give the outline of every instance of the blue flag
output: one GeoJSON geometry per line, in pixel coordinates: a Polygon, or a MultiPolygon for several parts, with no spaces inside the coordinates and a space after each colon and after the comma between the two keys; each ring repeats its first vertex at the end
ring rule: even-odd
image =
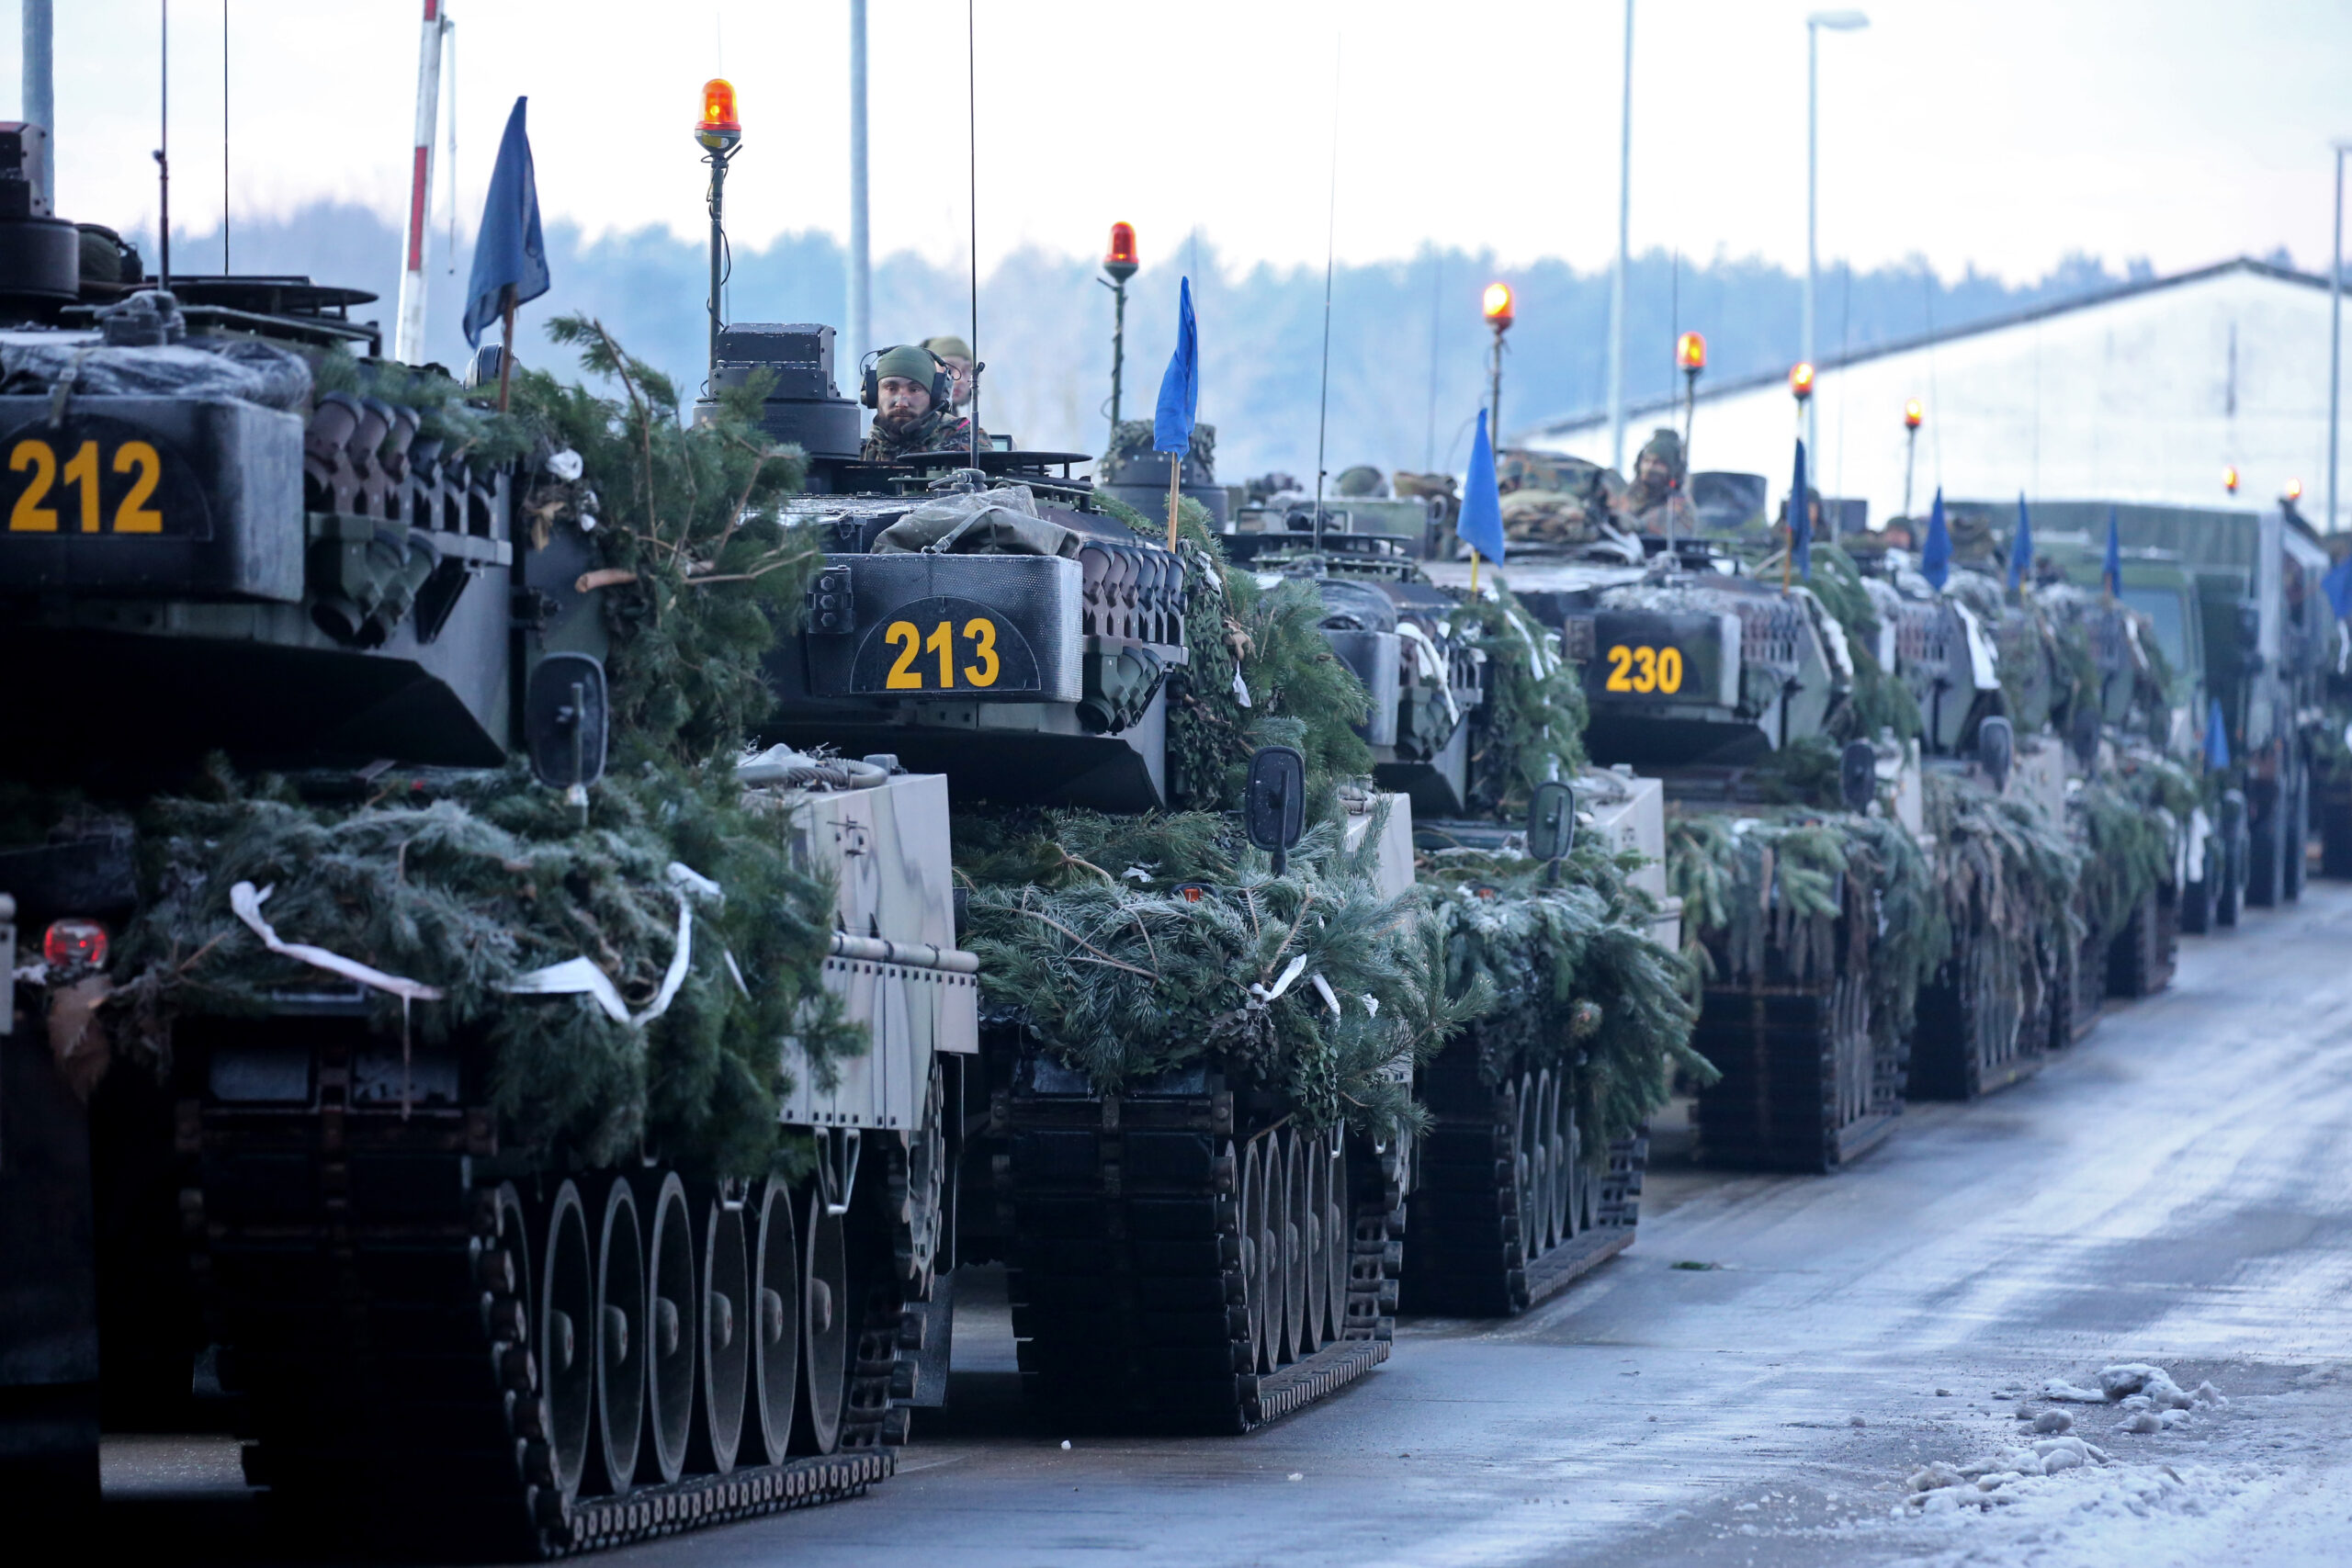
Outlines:
{"type": "Polygon", "coordinates": [[[2109,592],[2120,597],[2121,592],[2120,540],[2116,508],[2111,503],[2109,513],[2105,557],[2103,564],[2103,581],[2109,592]]]}
{"type": "Polygon", "coordinates": [[[2352,619],[2352,554],[2348,554],[2332,568],[2323,580],[2323,589],[2336,617],[2340,620],[2352,619]]]}
{"type": "Polygon", "coordinates": [[[520,305],[546,294],[550,283],[537,194],[533,161],[526,130],[526,97],[517,97],[501,142],[476,243],[462,324],[469,344],[479,347],[483,332],[503,316],[507,290],[513,289],[514,303],[520,305]]]}
{"type": "Polygon", "coordinates": [[[2226,769],[2230,763],[2230,752],[2222,707],[2218,695],[2210,700],[2204,748],[2204,756],[2208,768],[2216,771],[2226,769]]]}
{"type": "Polygon", "coordinates": [[[1940,592],[1949,579],[1952,552],[1951,538],[1946,522],[1943,499],[1939,486],[1935,492],[1927,535],[1921,553],[1921,572],[1932,587],[1940,592]]]}
{"type": "Polygon", "coordinates": [[[1799,577],[1809,580],[1811,529],[1810,509],[1806,470],[1806,453],[1804,441],[1801,437],[1796,441],[1792,488],[1788,511],[1792,563],[1799,577]]]}
{"type": "Polygon", "coordinates": [[[1154,450],[1166,453],[1188,454],[1196,417],[1199,388],[1196,325],[1187,277],[1180,281],[1180,310],[1176,345],[1159,389],[1155,416],[1154,450]]]}
{"type": "Polygon", "coordinates": [[[2033,546],[2026,500],[2020,491],[2018,513],[2018,525],[2012,542],[2008,567],[2007,588],[2013,592],[2019,589],[2033,560],[2033,546]]]}
{"type": "Polygon", "coordinates": [[[1499,565],[1505,558],[1505,538],[1499,513],[1499,498],[1495,461],[1487,426],[1487,412],[1484,408],[1478,412],[1476,434],[1470,457],[1465,486],[1456,526],[1457,536],[1480,556],[1499,565]]]}

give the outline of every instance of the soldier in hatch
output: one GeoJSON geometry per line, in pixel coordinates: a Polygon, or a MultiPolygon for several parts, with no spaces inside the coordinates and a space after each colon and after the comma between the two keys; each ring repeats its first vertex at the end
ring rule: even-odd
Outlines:
{"type": "Polygon", "coordinates": [[[1671,531],[1676,536],[1690,537],[1697,531],[1697,517],[1686,492],[1687,477],[1681,439],[1672,428],[1657,428],[1637,455],[1633,480],[1614,506],[1621,525],[1638,532],[1662,536],[1671,531]]]}
{"type": "Polygon", "coordinates": [[[888,463],[916,453],[965,449],[976,441],[985,446],[987,439],[967,418],[956,415],[946,402],[953,372],[938,355],[922,346],[902,344],[883,350],[865,377],[861,399],[876,414],[860,454],[863,460],[888,463]]]}
{"type": "Polygon", "coordinates": [[[954,412],[962,412],[970,409],[974,391],[974,362],[969,345],[962,337],[952,334],[943,334],[924,339],[921,346],[936,355],[954,375],[948,404],[954,412]]]}

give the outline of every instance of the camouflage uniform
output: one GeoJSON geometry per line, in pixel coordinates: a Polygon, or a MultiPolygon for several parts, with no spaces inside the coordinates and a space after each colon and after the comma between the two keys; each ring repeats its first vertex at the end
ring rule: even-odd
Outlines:
{"type": "Polygon", "coordinates": [[[971,421],[944,409],[935,408],[910,424],[896,428],[877,417],[874,422],[861,449],[861,459],[871,462],[894,462],[910,455],[926,452],[967,450],[976,438],[984,450],[989,445],[985,433],[976,432],[971,421]]]}

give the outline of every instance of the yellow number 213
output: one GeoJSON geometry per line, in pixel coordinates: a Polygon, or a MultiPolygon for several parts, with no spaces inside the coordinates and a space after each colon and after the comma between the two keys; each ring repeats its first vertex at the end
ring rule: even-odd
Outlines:
{"type": "MultiPolygon", "coordinates": [[[[886,676],[886,690],[955,690],[958,683],[954,624],[944,620],[936,623],[927,637],[912,621],[890,622],[884,629],[884,639],[900,650],[886,676]],[[927,685],[923,670],[917,667],[918,655],[927,650],[936,658],[937,683],[927,685]]],[[[971,662],[960,667],[963,686],[984,689],[994,685],[1001,675],[1001,660],[996,647],[996,627],[992,621],[976,616],[964,624],[960,634],[970,646],[971,662]]]]}

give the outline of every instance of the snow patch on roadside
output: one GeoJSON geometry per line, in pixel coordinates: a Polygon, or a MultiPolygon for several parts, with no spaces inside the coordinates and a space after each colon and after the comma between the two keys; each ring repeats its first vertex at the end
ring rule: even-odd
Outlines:
{"type": "Polygon", "coordinates": [[[2346,1529],[2352,1524],[2352,1389],[2336,1371],[2313,1371],[2296,1380],[2294,1393],[2233,1403],[2208,1382],[2185,1392],[2163,1368],[2125,1362],[2101,1370],[2098,1393],[2056,1378],[2042,1384],[2039,1398],[2103,1404],[2124,1416],[2104,1446],[2076,1436],[2028,1404],[2018,1411],[2029,1432],[2055,1430],[2055,1435],[2005,1444],[1962,1462],[1934,1461],[1903,1477],[1890,1521],[1874,1529],[1903,1540],[1906,1557],[1949,1568],[1983,1563],[2040,1568],[2129,1562],[2139,1568],[2237,1562],[2289,1568],[2340,1562],[2346,1529]]]}

